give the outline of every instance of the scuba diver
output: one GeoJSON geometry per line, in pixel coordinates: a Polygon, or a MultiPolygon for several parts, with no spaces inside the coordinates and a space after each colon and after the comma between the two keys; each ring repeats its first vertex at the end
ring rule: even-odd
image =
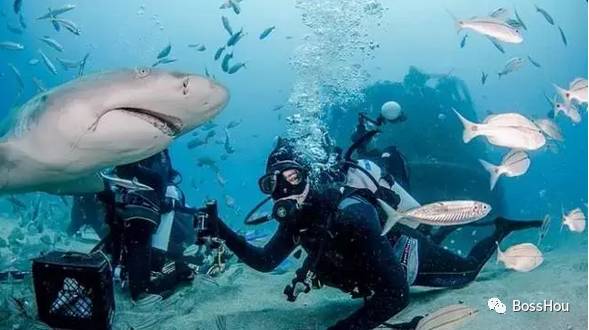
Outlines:
{"type": "MultiPolygon", "coordinates": [[[[167,150],[135,163],[115,167],[113,171],[117,178],[104,176],[105,180],[112,187],[101,194],[100,199],[104,202],[106,210],[106,221],[110,228],[110,233],[103,246],[113,257],[113,264],[126,275],[132,299],[136,300],[144,294],[159,294],[164,296],[180,283],[193,280],[194,272],[182,258],[182,242],[187,239],[176,233],[172,236],[172,226],[180,221],[176,209],[184,206],[184,196],[178,187],[179,173],[173,169],[168,151],[167,150]],[[138,190],[116,184],[124,180],[130,184],[140,185],[138,190]],[[152,277],[152,269],[156,276],[152,277]],[[166,262],[169,258],[173,262],[166,262]]],[[[195,241],[192,226],[192,217],[188,215],[187,231],[192,233],[190,240],[195,241]]]]}
{"type": "MultiPolygon", "coordinates": [[[[409,322],[391,325],[384,323],[409,305],[409,285],[458,288],[472,282],[496,249],[496,242],[500,242],[513,231],[541,226],[541,221],[513,221],[499,217],[494,221],[495,229],[492,235],[476,244],[467,257],[459,256],[435,244],[418,231],[398,224],[385,236],[381,236],[384,213],[377,203],[377,198],[396,208],[400,201],[399,196],[390,190],[392,175],[382,175],[380,168],[374,162],[363,160],[351,161],[351,155],[361,140],[349,149],[344,156],[342,171],[347,174],[345,183],[327,182],[315,183],[309,176],[311,166],[296,156],[293,146],[289,141],[281,140],[268,157],[265,175],[259,179],[259,188],[273,200],[272,218],[278,221],[279,225],[274,235],[264,247],[258,247],[250,244],[217,217],[210,217],[200,236],[221,238],[229,248],[247,265],[261,272],[270,272],[289,256],[297,246],[302,246],[307,253],[307,257],[290,285],[284,291],[289,301],[294,301],[299,293],[325,285],[337,288],[351,294],[353,298],[364,298],[364,305],[328,329],[371,329],[383,324],[395,329],[414,329],[421,316],[416,317],[409,322]]],[[[247,224],[265,222],[261,219],[250,220],[248,214],[247,224]]]]}

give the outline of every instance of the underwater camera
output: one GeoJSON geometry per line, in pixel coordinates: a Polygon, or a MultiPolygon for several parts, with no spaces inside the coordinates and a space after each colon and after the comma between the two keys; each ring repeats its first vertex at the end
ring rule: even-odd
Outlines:
{"type": "Polygon", "coordinates": [[[107,258],[104,254],[100,253],[85,254],[76,252],[52,251],[33,260],[33,278],[39,318],[51,327],[75,329],[110,329],[113,321],[115,306],[111,267],[107,258]]]}
{"type": "Polygon", "coordinates": [[[193,224],[196,234],[196,245],[208,245],[212,248],[217,248],[223,244],[223,241],[217,237],[216,233],[210,227],[211,219],[218,219],[218,206],[216,200],[212,200],[206,202],[204,207],[193,210],[193,224]]]}

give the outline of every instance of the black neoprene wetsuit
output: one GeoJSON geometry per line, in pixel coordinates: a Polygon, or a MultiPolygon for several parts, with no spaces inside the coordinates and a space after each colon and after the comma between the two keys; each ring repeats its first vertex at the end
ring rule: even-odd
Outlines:
{"type": "MultiPolygon", "coordinates": [[[[322,251],[317,263],[315,272],[322,283],[352,293],[359,289],[360,293],[367,290],[372,294],[362,307],[346,318],[336,323],[331,329],[372,329],[389,319],[406,307],[409,302],[409,286],[406,267],[394,256],[394,244],[404,235],[417,239],[419,264],[417,275],[413,284],[418,285],[440,287],[460,287],[473,280],[496,249],[495,241],[500,241],[514,229],[505,225],[497,225],[494,234],[478,243],[467,257],[456,255],[435,244],[419,232],[400,225],[386,236],[381,236],[382,227],[377,210],[370,201],[371,194],[360,191],[346,199],[352,199],[346,203],[341,202],[335,215],[327,226],[325,219],[329,218],[325,212],[325,208],[313,207],[304,208],[296,224],[280,224],[275,234],[264,247],[257,247],[250,244],[221,221],[216,222],[217,235],[226,241],[227,246],[247,265],[261,272],[270,272],[276,267],[299,245],[303,247],[311,258],[317,258],[320,250],[322,251]],[[321,241],[325,241],[325,245],[321,248],[321,241]]],[[[500,219],[495,223],[508,223],[512,221],[500,219]]]]}
{"type": "Polygon", "coordinates": [[[191,274],[183,262],[175,261],[175,271],[160,277],[155,280],[151,280],[151,270],[160,270],[166,260],[166,253],[152,248],[152,236],[159,226],[161,215],[171,210],[166,198],[166,189],[172,182],[172,167],[169,154],[165,151],[135,163],[116,167],[115,172],[119,177],[130,180],[134,180],[151,187],[152,191],[133,191],[116,193],[107,209],[108,222],[112,232],[111,249],[115,255],[115,263],[119,262],[118,258],[121,257],[120,262],[126,266],[130,291],[133,299],[137,299],[141,294],[148,293],[162,294],[171,290],[180,282],[186,279],[190,279],[191,274]]]}

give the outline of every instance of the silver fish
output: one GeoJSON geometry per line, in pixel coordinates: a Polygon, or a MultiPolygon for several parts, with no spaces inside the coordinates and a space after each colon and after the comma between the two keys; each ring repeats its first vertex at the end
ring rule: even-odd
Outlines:
{"type": "Polygon", "coordinates": [[[62,66],[64,70],[75,69],[80,67],[82,63],[82,60],[77,61],[65,59],[57,57],[56,58],[56,59],[62,66]]]}
{"type": "Polygon", "coordinates": [[[230,36],[234,35],[233,34],[233,31],[230,25],[228,18],[224,16],[222,16],[222,22],[223,26],[230,36]]]}
{"type": "Polygon", "coordinates": [[[412,220],[422,224],[438,226],[449,226],[470,223],[481,219],[488,215],[491,210],[491,206],[483,202],[475,201],[450,201],[438,202],[425,205],[416,208],[401,212],[395,210],[383,200],[378,199],[378,202],[387,215],[387,221],[380,236],[384,236],[399,220],[404,219],[412,220]]]}
{"type": "Polygon", "coordinates": [[[536,268],[542,264],[544,259],[540,250],[534,245],[530,243],[523,243],[513,246],[512,246],[505,251],[500,250],[499,245],[497,248],[497,262],[502,262],[506,268],[521,272],[528,272],[536,268]]]}
{"type": "Polygon", "coordinates": [[[231,67],[228,69],[227,73],[232,74],[236,73],[237,72],[242,68],[245,68],[246,66],[246,64],[244,63],[238,63],[236,64],[235,64],[231,67]]]}
{"type": "Polygon", "coordinates": [[[168,45],[161,50],[157,56],[157,59],[161,59],[168,56],[170,54],[172,47],[170,42],[168,45]]]}
{"type": "Polygon", "coordinates": [[[206,46],[205,46],[202,44],[189,44],[188,46],[189,48],[193,48],[197,51],[199,51],[201,52],[206,50],[206,46]]]}
{"type": "Polygon", "coordinates": [[[222,66],[221,64],[222,69],[224,72],[228,72],[229,68],[229,62],[233,57],[233,52],[229,53],[226,53],[222,61],[222,66]]]}
{"type": "Polygon", "coordinates": [[[564,32],[560,26],[558,26],[559,31],[560,33],[561,39],[565,46],[569,45],[568,44],[567,38],[564,32]]]}
{"type": "Polygon", "coordinates": [[[479,136],[484,136],[491,144],[512,149],[525,150],[537,150],[545,145],[546,140],[540,129],[526,117],[516,113],[507,113],[488,116],[483,123],[478,124],[471,122],[462,116],[454,107],[453,110],[460,120],[464,127],[463,136],[463,141],[466,143],[479,136]]]}
{"type": "MultiPolygon", "coordinates": [[[[51,20],[53,24],[57,24],[58,26],[62,26],[72,33],[79,36],[80,34],[80,30],[77,26],[76,24],[69,20],[57,18],[55,18],[51,20]]],[[[59,31],[59,28],[55,29],[59,31]]]]}
{"type": "Polygon", "coordinates": [[[57,51],[62,52],[63,52],[63,47],[60,43],[53,39],[48,36],[45,36],[39,39],[49,46],[57,51]]]}
{"type": "Polygon", "coordinates": [[[270,34],[276,27],[274,26],[272,26],[267,28],[260,34],[259,39],[262,40],[268,37],[270,34]]]}
{"type": "Polygon", "coordinates": [[[227,129],[231,129],[234,128],[238,126],[242,123],[242,122],[241,118],[240,120],[236,120],[229,122],[226,126],[227,129]]]}
{"type": "Polygon", "coordinates": [[[465,34],[460,43],[460,48],[464,48],[466,44],[466,41],[468,37],[468,34],[465,34]]]}
{"type": "Polygon", "coordinates": [[[532,58],[530,57],[532,56],[529,56],[527,57],[531,64],[534,66],[538,68],[542,68],[541,67],[540,63],[536,61],[532,58]]]}
{"type": "Polygon", "coordinates": [[[488,73],[487,75],[484,71],[483,73],[482,71],[481,80],[482,85],[485,85],[486,82],[488,77],[488,73]]]}
{"type": "Polygon", "coordinates": [[[216,61],[220,58],[226,47],[224,46],[221,47],[215,52],[214,59],[216,61]]]}
{"type": "Polygon", "coordinates": [[[85,66],[86,66],[88,58],[89,58],[90,53],[87,53],[82,60],[80,65],[78,73],[78,77],[80,77],[84,75],[85,66]]]}
{"type": "Polygon", "coordinates": [[[55,66],[51,61],[45,54],[45,53],[40,50],[38,50],[38,52],[46,66],[53,75],[57,75],[57,71],[55,66]]]}
{"type": "Polygon", "coordinates": [[[155,67],[161,64],[167,64],[172,63],[177,61],[177,59],[171,58],[163,58],[161,59],[160,59],[151,66],[154,67],[155,67]]]}
{"type": "Polygon", "coordinates": [[[554,20],[548,12],[544,9],[539,7],[540,6],[535,5],[536,11],[540,13],[546,20],[549,24],[554,25],[554,20]]]}
{"type": "Polygon", "coordinates": [[[542,119],[538,119],[533,122],[548,136],[548,137],[557,141],[564,141],[561,131],[557,124],[553,121],[550,119],[544,118],[542,119]]]}
{"type": "Polygon", "coordinates": [[[122,188],[134,191],[153,191],[153,188],[137,181],[137,179],[129,180],[120,178],[102,173],[99,175],[108,183],[113,186],[122,188]]]}
{"type": "Polygon", "coordinates": [[[227,154],[231,154],[235,152],[235,149],[232,147],[228,130],[229,129],[225,128],[225,137],[224,148],[227,154]]]}
{"type": "Polygon", "coordinates": [[[234,34],[228,39],[227,44],[228,47],[231,47],[237,44],[242,37],[244,36],[243,29],[243,27],[241,30],[234,34]]]}
{"type": "Polygon", "coordinates": [[[429,314],[418,322],[415,330],[447,330],[464,328],[464,324],[469,322],[480,312],[477,310],[461,304],[455,304],[440,309],[434,312],[429,314]]]}
{"type": "Polygon", "coordinates": [[[469,29],[478,33],[494,38],[503,42],[517,44],[523,42],[523,37],[518,29],[514,28],[505,22],[501,20],[492,17],[480,18],[474,18],[466,20],[462,20],[456,19],[453,15],[458,32],[463,29],[469,29]]]}
{"type": "Polygon", "coordinates": [[[53,19],[50,21],[53,27],[56,32],[60,32],[61,28],[60,24],[54,19],[53,19]]]}
{"type": "Polygon", "coordinates": [[[501,19],[508,17],[510,15],[510,11],[507,9],[503,7],[500,7],[496,9],[489,14],[490,17],[501,19]]]}
{"type": "Polygon", "coordinates": [[[512,151],[504,156],[500,165],[495,165],[481,159],[479,161],[490,175],[490,189],[493,190],[499,178],[503,175],[510,177],[520,176],[526,173],[531,163],[528,155],[522,151],[512,151]]]}
{"type": "Polygon", "coordinates": [[[5,42],[0,42],[0,49],[11,50],[23,50],[24,48],[25,47],[21,44],[16,42],[8,41],[3,41],[5,42]]]}
{"type": "Polygon", "coordinates": [[[514,57],[507,61],[502,71],[498,73],[499,78],[520,69],[524,66],[526,60],[520,57],[514,57]]]}
{"type": "Polygon", "coordinates": [[[539,236],[537,243],[537,246],[540,246],[543,240],[546,236],[548,232],[550,227],[551,219],[550,215],[546,215],[543,220],[542,227],[541,225],[539,236]]]}
{"type": "Polygon", "coordinates": [[[44,15],[37,18],[37,20],[41,20],[45,19],[54,18],[64,13],[72,10],[76,8],[76,7],[77,6],[69,4],[71,5],[66,5],[60,8],[54,10],[50,8],[48,9],[48,13],[44,15]]]}
{"type": "Polygon", "coordinates": [[[505,49],[503,47],[496,39],[490,37],[488,38],[495,47],[497,49],[502,53],[505,53],[505,49]]]}

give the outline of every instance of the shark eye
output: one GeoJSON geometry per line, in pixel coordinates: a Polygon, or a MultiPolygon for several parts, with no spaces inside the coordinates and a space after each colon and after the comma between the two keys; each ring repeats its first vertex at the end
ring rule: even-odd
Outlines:
{"type": "Polygon", "coordinates": [[[183,82],[183,86],[184,88],[188,88],[190,80],[190,79],[188,76],[183,82]]]}
{"type": "Polygon", "coordinates": [[[149,68],[144,67],[140,67],[135,70],[137,78],[144,78],[150,75],[151,71],[149,68]]]}

